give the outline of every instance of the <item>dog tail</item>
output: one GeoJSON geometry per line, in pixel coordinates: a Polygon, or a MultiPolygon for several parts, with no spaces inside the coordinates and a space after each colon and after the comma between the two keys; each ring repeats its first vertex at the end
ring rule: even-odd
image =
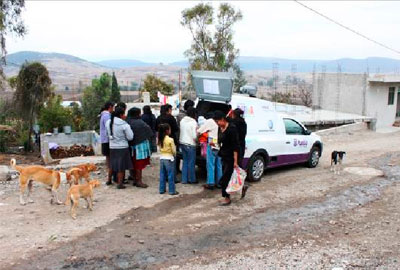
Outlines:
{"type": "Polygon", "coordinates": [[[14,158],[10,160],[10,167],[14,170],[16,170],[20,172],[24,169],[20,166],[17,166],[16,163],[16,158],[15,160],[14,158]]]}

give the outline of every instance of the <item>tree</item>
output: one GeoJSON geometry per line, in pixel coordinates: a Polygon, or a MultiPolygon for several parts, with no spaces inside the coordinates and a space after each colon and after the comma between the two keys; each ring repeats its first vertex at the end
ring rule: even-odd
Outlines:
{"type": "Polygon", "coordinates": [[[174,92],[174,88],[172,84],[169,84],[160,79],[153,75],[149,74],[148,74],[145,79],[142,87],[141,92],[149,92],[150,94],[150,101],[153,102],[158,102],[158,97],[157,95],[158,91],[164,95],[172,95],[174,92]]]}
{"type": "Polygon", "coordinates": [[[271,101],[279,103],[292,104],[293,104],[293,100],[292,99],[293,95],[289,92],[287,93],[279,92],[275,92],[277,93],[270,93],[271,101]]]}
{"type": "Polygon", "coordinates": [[[309,107],[313,106],[312,105],[312,87],[308,86],[309,85],[301,84],[303,85],[299,85],[298,94],[297,92],[298,97],[300,100],[302,105],[309,107]]]}
{"type": "Polygon", "coordinates": [[[76,103],[75,102],[72,104],[71,113],[72,115],[73,129],[75,132],[82,131],[85,129],[85,122],[83,116],[83,111],[81,107],[76,103]]]}
{"type": "Polygon", "coordinates": [[[117,103],[121,101],[121,96],[120,91],[116,77],[114,72],[113,71],[112,78],[111,91],[111,95],[110,100],[115,103],[117,103]]]}
{"type": "Polygon", "coordinates": [[[64,126],[72,124],[72,115],[70,109],[64,108],[61,104],[63,98],[59,95],[52,96],[40,110],[39,115],[39,125],[41,126],[42,130],[47,132],[51,132],[53,128],[60,128],[64,126]]]}
{"type": "MultiPolygon", "coordinates": [[[[26,33],[26,28],[21,18],[22,9],[24,8],[25,4],[25,0],[0,0],[0,39],[1,55],[0,76],[4,79],[3,69],[2,64],[5,64],[5,58],[7,53],[6,48],[6,37],[14,34],[22,38],[26,33]]],[[[0,88],[4,88],[3,80],[0,80],[0,88]]]]}
{"type": "Polygon", "coordinates": [[[7,51],[6,50],[6,36],[10,34],[15,34],[21,37],[26,34],[26,28],[21,18],[22,9],[24,8],[25,4],[25,0],[1,0],[0,3],[0,42],[2,57],[2,59],[4,62],[7,51]]]}
{"type": "Polygon", "coordinates": [[[16,103],[17,109],[21,116],[24,122],[28,123],[28,129],[29,129],[27,145],[28,150],[32,149],[31,138],[33,122],[40,108],[51,95],[52,93],[51,80],[47,69],[43,64],[36,62],[28,63],[23,64],[17,77],[16,90],[14,94],[14,98],[16,103]]]}
{"type": "Polygon", "coordinates": [[[98,129],[99,125],[99,121],[98,116],[102,107],[105,102],[109,100],[111,92],[111,76],[107,73],[103,73],[100,78],[92,80],[92,85],[85,88],[83,95],[82,102],[83,115],[88,128],[93,129],[98,129]]]}
{"type": "Polygon", "coordinates": [[[193,39],[191,47],[184,53],[189,60],[191,69],[219,71],[227,71],[231,68],[234,68],[234,62],[238,55],[239,50],[235,48],[233,41],[233,25],[238,21],[242,19],[242,15],[240,11],[235,10],[230,4],[224,3],[220,4],[214,29],[210,29],[215,20],[213,15],[214,10],[211,4],[200,3],[192,8],[186,9],[182,11],[182,16],[181,25],[189,29],[193,39]]]}
{"type": "Polygon", "coordinates": [[[247,81],[244,75],[244,72],[240,69],[239,65],[235,64],[234,67],[235,76],[233,84],[234,92],[237,92],[237,94],[240,90],[240,88],[247,84],[247,81]]]}

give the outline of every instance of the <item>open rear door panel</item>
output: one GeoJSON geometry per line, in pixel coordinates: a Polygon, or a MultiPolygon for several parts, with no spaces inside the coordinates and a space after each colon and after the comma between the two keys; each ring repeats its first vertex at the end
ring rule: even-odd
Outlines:
{"type": "Polygon", "coordinates": [[[191,73],[192,83],[196,91],[196,94],[200,101],[201,100],[215,102],[220,102],[229,103],[232,97],[233,81],[233,74],[228,72],[201,71],[192,71],[191,73]]]}

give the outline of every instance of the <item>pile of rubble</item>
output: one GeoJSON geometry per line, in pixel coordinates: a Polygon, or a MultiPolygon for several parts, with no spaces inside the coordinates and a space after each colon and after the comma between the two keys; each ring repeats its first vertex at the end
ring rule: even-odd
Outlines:
{"type": "Polygon", "coordinates": [[[56,159],[60,159],[69,157],[82,156],[93,156],[94,154],[94,150],[92,146],[79,145],[75,145],[68,147],[59,146],[55,149],[50,149],[50,153],[52,158],[56,159]]]}

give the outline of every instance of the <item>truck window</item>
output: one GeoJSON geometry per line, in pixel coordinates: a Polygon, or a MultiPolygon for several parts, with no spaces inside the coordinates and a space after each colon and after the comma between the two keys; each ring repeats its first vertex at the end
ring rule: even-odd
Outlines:
{"type": "Polygon", "coordinates": [[[303,135],[304,131],[302,126],[300,125],[295,121],[291,119],[284,119],[285,128],[287,136],[288,135],[303,135]]]}

